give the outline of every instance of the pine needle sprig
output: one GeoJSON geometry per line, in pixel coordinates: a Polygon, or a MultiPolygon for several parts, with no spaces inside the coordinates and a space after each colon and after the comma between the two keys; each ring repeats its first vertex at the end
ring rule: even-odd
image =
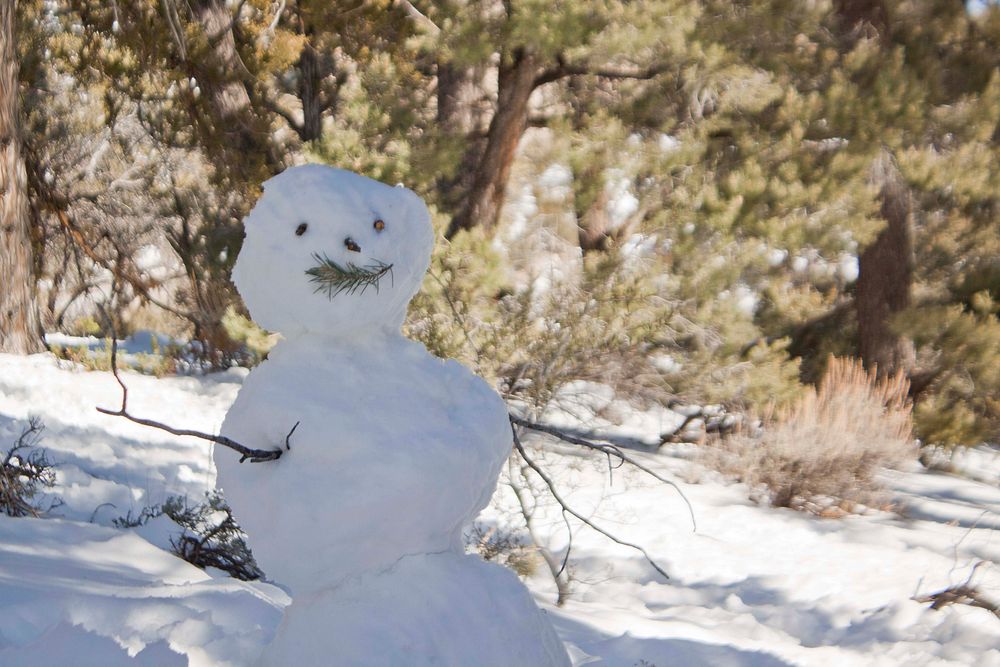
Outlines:
{"type": "Polygon", "coordinates": [[[342,293],[353,294],[359,291],[363,294],[369,287],[373,287],[377,294],[381,279],[388,275],[393,280],[392,269],[394,265],[375,260],[367,266],[358,266],[352,263],[344,265],[339,264],[327,256],[316,253],[313,256],[318,265],[307,270],[306,274],[310,276],[310,281],[316,285],[315,292],[324,292],[330,300],[342,293]]]}

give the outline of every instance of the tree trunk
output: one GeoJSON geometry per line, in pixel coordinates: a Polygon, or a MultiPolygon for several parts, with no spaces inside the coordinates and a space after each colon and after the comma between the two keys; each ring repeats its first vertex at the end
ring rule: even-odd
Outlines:
{"type": "Polygon", "coordinates": [[[0,352],[27,354],[42,351],[44,347],[40,335],[41,331],[35,301],[35,285],[26,170],[22,155],[19,131],[19,105],[18,62],[15,37],[16,0],[0,0],[0,281],[0,352]]]}
{"type": "Polygon", "coordinates": [[[598,194],[589,207],[584,211],[577,211],[578,227],[579,233],[578,240],[580,248],[585,254],[590,252],[607,250],[610,242],[610,227],[611,221],[607,209],[609,198],[607,191],[603,186],[599,185],[600,189],[598,194]]]}
{"type": "MultiPolygon", "coordinates": [[[[912,341],[892,330],[890,323],[892,317],[910,305],[913,280],[913,201],[891,156],[883,151],[872,166],[873,180],[880,186],[881,216],[887,224],[875,240],[860,256],[855,300],[859,334],[859,351],[866,368],[870,370],[877,368],[879,375],[891,374],[901,370],[910,375],[915,365],[915,351],[912,341]]],[[[877,39],[885,49],[890,45],[891,27],[887,9],[883,0],[835,0],[834,8],[840,21],[841,36],[845,49],[852,48],[860,38],[877,39]]]]}
{"type": "Polygon", "coordinates": [[[303,142],[308,142],[320,138],[322,131],[322,118],[323,108],[320,91],[322,76],[318,54],[313,46],[307,42],[303,47],[299,60],[299,96],[302,104],[303,120],[301,129],[298,133],[303,142]]]}
{"type": "Polygon", "coordinates": [[[886,227],[860,257],[855,299],[858,319],[860,353],[865,366],[870,370],[877,368],[879,375],[891,374],[901,370],[909,374],[915,365],[915,350],[911,340],[894,332],[890,326],[891,317],[909,306],[913,276],[913,209],[912,199],[889,155],[882,153],[874,167],[875,177],[881,188],[881,215],[886,221],[886,227]]]}
{"type": "Polygon", "coordinates": [[[501,63],[498,79],[498,94],[497,107],[488,129],[486,146],[475,171],[473,182],[464,206],[452,220],[447,233],[449,238],[462,229],[472,229],[478,225],[491,230],[497,223],[517,146],[527,126],[529,98],[536,86],[539,69],[537,57],[521,49],[514,53],[511,64],[501,63]]]}
{"type": "Polygon", "coordinates": [[[440,60],[437,65],[437,125],[464,138],[465,146],[462,157],[454,176],[442,177],[437,180],[437,187],[446,210],[453,211],[461,207],[472,187],[477,166],[482,159],[486,143],[483,132],[484,112],[482,106],[483,92],[481,84],[484,73],[479,67],[464,67],[440,60]]]}
{"type": "Polygon", "coordinates": [[[883,44],[887,44],[889,35],[889,19],[886,7],[882,0],[834,0],[834,9],[840,22],[840,28],[843,36],[853,43],[862,37],[879,39],[883,44]]]}
{"type": "Polygon", "coordinates": [[[228,167],[239,179],[256,185],[280,168],[280,160],[273,153],[267,123],[255,113],[249,91],[243,80],[247,70],[238,52],[232,25],[233,18],[222,0],[195,0],[190,4],[195,17],[210,40],[210,55],[204,59],[194,58],[191,64],[198,74],[199,84],[207,93],[215,126],[223,141],[222,149],[232,156],[242,156],[228,161],[228,167]]]}

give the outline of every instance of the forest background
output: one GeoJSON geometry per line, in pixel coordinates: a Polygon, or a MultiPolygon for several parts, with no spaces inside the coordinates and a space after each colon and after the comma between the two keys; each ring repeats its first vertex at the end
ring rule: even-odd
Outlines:
{"type": "Polygon", "coordinates": [[[205,370],[260,362],[270,339],[250,322],[229,277],[247,215],[267,178],[294,164],[316,160],[412,188],[428,201],[440,239],[425,287],[411,307],[406,332],[440,356],[459,358],[496,384],[508,400],[541,412],[575,381],[599,382],[635,403],[718,405],[727,415],[764,414],[796,401],[821,378],[830,356],[860,358],[871,374],[907,379],[915,434],[925,447],[951,448],[1000,438],[1000,6],[949,1],[902,2],[870,0],[734,2],[505,0],[6,0],[0,6],[0,184],[4,230],[0,245],[0,352],[44,351],[43,331],[111,337],[149,328],[190,342],[174,352],[205,370]]]}

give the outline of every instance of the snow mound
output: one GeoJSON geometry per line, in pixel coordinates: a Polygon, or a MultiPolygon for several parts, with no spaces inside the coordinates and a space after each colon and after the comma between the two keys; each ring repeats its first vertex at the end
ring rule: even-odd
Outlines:
{"type": "Polygon", "coordinates": [[[278,588],[264,584],[250,584],[229,579],[217,579],[146,542],[134,533],[57,519],[0,519],[0,615],[4,620],[0,632],[0,665],[132,665],[205,667],[249,664],[268,641],[288,599],[278,588]]]}

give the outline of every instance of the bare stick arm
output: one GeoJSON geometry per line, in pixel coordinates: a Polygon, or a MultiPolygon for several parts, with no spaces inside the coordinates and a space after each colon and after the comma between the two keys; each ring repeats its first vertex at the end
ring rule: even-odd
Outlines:
{"type": "Polygon", "coordinates": [[[121,407],[116,410],[98,407],[95,409],[103,414],[122,417],[134,423],[161,430],[176,436],[189,436],[212,442],[229,448],[241,454],[240,462],[249,461],[253,463],[272,461],[279,459],[285,451],[290,450],[290,438],[299,424],[297,421],[285,438],[285,449],[278,448],[266,450],[249,448],[225,436],[211,434],[189,429],[178,429],[154,420],[134,416],[128,413],[127,408],[128,390],[120,376],[117,365],[117,343],[116,336],[112,335],[111,364],[111,371],[122,390],[122,400],[121,407]]]}

